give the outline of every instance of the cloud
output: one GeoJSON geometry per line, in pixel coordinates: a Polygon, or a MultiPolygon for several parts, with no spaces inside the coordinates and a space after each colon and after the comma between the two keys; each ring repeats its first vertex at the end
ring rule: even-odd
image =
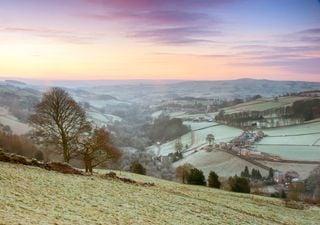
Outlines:
{"type": "Polygon", "coordinates": [[[240,0],[183,0],[86,0],[86,2],[100,6],[111,8],[121,9],[138,10],[155,10],[160,8],[163,9],[191,9],[209,7],[214,7],[234,2],[240,0]]]}
{"type": "Polygon", "coordinates": [[[64,31],[60,30],[43,28],[25,27],[6,27],[2,29],[0,29],[0,32],[11,33],[24,33],[35,36],[39,37],[44,38],[52,39],[60,41],[65,42],[76,44],[87,44],[92,42],[95,38],[95,37],[91,35],[77,34],[73,33],[75,32],[68,31],[64,31]]]}
{"type": "Polygon", "coordinates": [[[92,6],[97,8],[97,12],[85,12],[79,15],[83,18],[87,19],[96,20],[102,22],[125,25],[126,32],[126,36],[146,41],[167,44],[184,44],[207,43],[214,42],[214,38],[223,34],[217,31],[222,22],[214,13],[218,7],[237,1],[235,0],[227,0],[223,1],[219,0],[154,0],[151,1],[147,0],[86,0],[92,6]]]}
{"type": "Polygon", "coordinates": [[[144,30],[144,31],[140,30],[129,34],[128,36],[131,37],[138,38],[147,39],[153,42],[168,44],[178,44],[199,43],[212,43],[213,41],[209,39],[205,39],[200,37],[211,35],[213,36],[216,35],[220,35],[220,33],[218,32],[211,31],[202,29],[197,27],[179,27],[175,28],[169,28],[144,30]]]}

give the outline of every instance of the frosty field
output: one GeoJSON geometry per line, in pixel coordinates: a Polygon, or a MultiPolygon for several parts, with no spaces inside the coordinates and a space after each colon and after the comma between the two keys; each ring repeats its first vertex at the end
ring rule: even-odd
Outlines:
{"type": "Polygon", "coordinates": [[[280,156],[282,159],[295,160],[318,161],[320,161],[320,146],[294,146],[266,145],[255,145],[256,150],[280,156]]]}
{"type": "MultiPolygon", "coordinates": [[[[218,143],[223,142],[227,142],[238,136],[242,133],[241,129],[231,127],[224,125],[218,125],[212,122],[189,122],[185,125],[190,125],[192,129],[196,129],[180,137],[181,142],[184,146],[187,144],[189,148],[197,147],[207,143],[206,138],[208,134],[213,134],[215,137],[215,142],[218,143]]],[[[177,140],[175,140],[165,143],[160,146],[160,155],[167,155],[175,151],[175,144],[177,140]]],[[[147,147],[147,149],[153,151],[157,154],[158,147],[154,145],[147,147]]]]}
{"type": "Polygon", "coordinates": [[[203,151],[198,151],[198,152],[186,157],[183,159],[173,164],[176,167],[185,163],[189,163],[196,167],[196,168],[201,169],[204,173],[207,178],[210,171],[215,171],[219,176],[226,177],[233,176],[236,174],[240,176],[241,171],[247,166],[251,172],[252,168],[260,170],[263,176],[267,176],[268,171],[262,169],[250,163],[232,155],[225,152],[215,150],[211,152],[203,151]]]}
{"type": "Polygon", "coordinates": [[[286,106],[290,105],[294,102],[299,100],[308,99],[308,97],[294,97],[288,96],[290,97],[279,97],[277,102],[273,100],[275,99],[271,98],[263,98],[248,102],[240,104],[230,107],[224,109],[226,114],[247,111],[263,111],[267,110],[286,106]]]}
{"type": "Polygon", "coordinates": [[[320,209],[315,207],[299,210],[285,208],[284,203],[277,199],[243,194],[239,194],[212,189],[204,187],[184,185],[148,177],[121,172],[121,176],[127,177],[146,182],[155,182],[155,187],[144,187],[127,184],[118,181],[102,179],[94,176],[90,177],[70,175],[65,175],[36,168],[4,163],[0,163],[0,218],[1,224],[139,224],[293,224],[319,224],[320,218],[320,209]]]}
{"type": "Polygon", "coordinates": [[[11,130],[16,134],[24,134],[28,132],[31,128],[26,124],[21,122],[14,116],[5,108],[4,107],[0,107],[0,122],[1,124],[10,126],[11,130]]]}
{"type": "Polygon", "coordinates": [[[299,160],[320,161],[320,122],[315,121],[313,122],[299,125],[284,127],[269,129],[265,129],[264,132],[267,136],[253,146],[259,151],[260,151],[277,155],[284,159],[299,160]]]}

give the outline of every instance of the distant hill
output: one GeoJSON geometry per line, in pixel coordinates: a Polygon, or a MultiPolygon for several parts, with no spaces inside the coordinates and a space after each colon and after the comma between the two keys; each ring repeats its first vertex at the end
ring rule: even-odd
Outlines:
{"type": "Polygon", "coordinates": [[[284,203],[278,199],[246,194],[238,194],[205,187],[178,184],[146,176],[136,175],[124,172],[117,172],[119,176],[129,178],[143,182],[153,182],[156,186],[148,187],[125,183],[117,180],[103,179],[97,175],[91,176],[66,175],[37,168],[0,162],[0,185],[1,189],[0,200],[0,214],[1,224],[136,224],[307,224],[317,224],[320,220],[320,209],[316,207],[299,210],[284,207],[284,203]]]}
{"type": "Polygon", "coordinates": [[[214,96],[218,97],[239,98],[243,98],[248,96],[259,95],[268,97],[286,94],[287,93],[307,91],[316,90],[320,89],[320,82],[287,81],[260,80],[252,79],[240,79],[236,80],[214,81],[187,81],[178,83],[170,84],[170,90],[174,89],[176,92],[180,92],[183,97],[185,95],[190,96],[190,91],[196,94],[199,93],[197,97],[214,96]]]}
{"type": "Polygon", "coordinates": [[[16,80],[5,80],[6,83],[16,85],[26,85],[26,83],[16,80]]]}

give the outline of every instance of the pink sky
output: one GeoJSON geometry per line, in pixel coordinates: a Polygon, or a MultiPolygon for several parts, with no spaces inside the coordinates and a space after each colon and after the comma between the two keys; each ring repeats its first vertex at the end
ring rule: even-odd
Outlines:
{"type": "Polygon", "coordinates": [[[0,4],[0,77],[13,77],[47,79],[173,79],[208,80],[236,79],[242,77],[284,80],[297,80],[320,81],[320,3],[316,0],[269,0],[205,0],[201,1],[191,0],[156,0],[152,1],[138,0],[27,0],[2,0],[0,4]]]}

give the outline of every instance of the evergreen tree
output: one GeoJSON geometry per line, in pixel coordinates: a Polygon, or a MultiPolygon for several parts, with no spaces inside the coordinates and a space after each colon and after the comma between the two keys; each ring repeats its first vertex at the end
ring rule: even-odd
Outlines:
{"type": "Polygon", "coordinates": [[[144,175],[146,175],[146,170],[143,166],[139,161],[136,161],[132,162],[132,163],[130,167],[130,172],[139,174],[144,175]]]}
{"type": "Polygon", "coordinates": [[[269,171],[268,178],[269,180],[273,180],[274,176],[274,172],[273,168],[270,168],[269,171]]]}
{"type": "Polygon", "coordinates": [[[190,172],[187,177],[188,184],[199,185],[205,185],[206,183],[204,175],[202,171],[196,168],[194,168],[190,170],[190,172]]]}
{"type": "Polygon", "coordinates": [[[229,177],[229,182],[228,180],[231,190],[231,191],[235,192],[246,193],[250,193],[250,184],[249,180],[243,177],[233,176],[235,177],[229,177]]]}
{"type": "Polygon", "coordinates": [[[245,168],[243,172],[241,172],[241,177],[244,177],[249,178],[250,176],[249,170],[247,166],[245,166],[245,168]]]}
{"type": "Polygon", "coordinates": [[[220,188],[221,184],[220,180],[219,182],[219,177],[214,171],[210,171],[208,178],[208,186],[211,187],[216,188],[220,188]]]}

